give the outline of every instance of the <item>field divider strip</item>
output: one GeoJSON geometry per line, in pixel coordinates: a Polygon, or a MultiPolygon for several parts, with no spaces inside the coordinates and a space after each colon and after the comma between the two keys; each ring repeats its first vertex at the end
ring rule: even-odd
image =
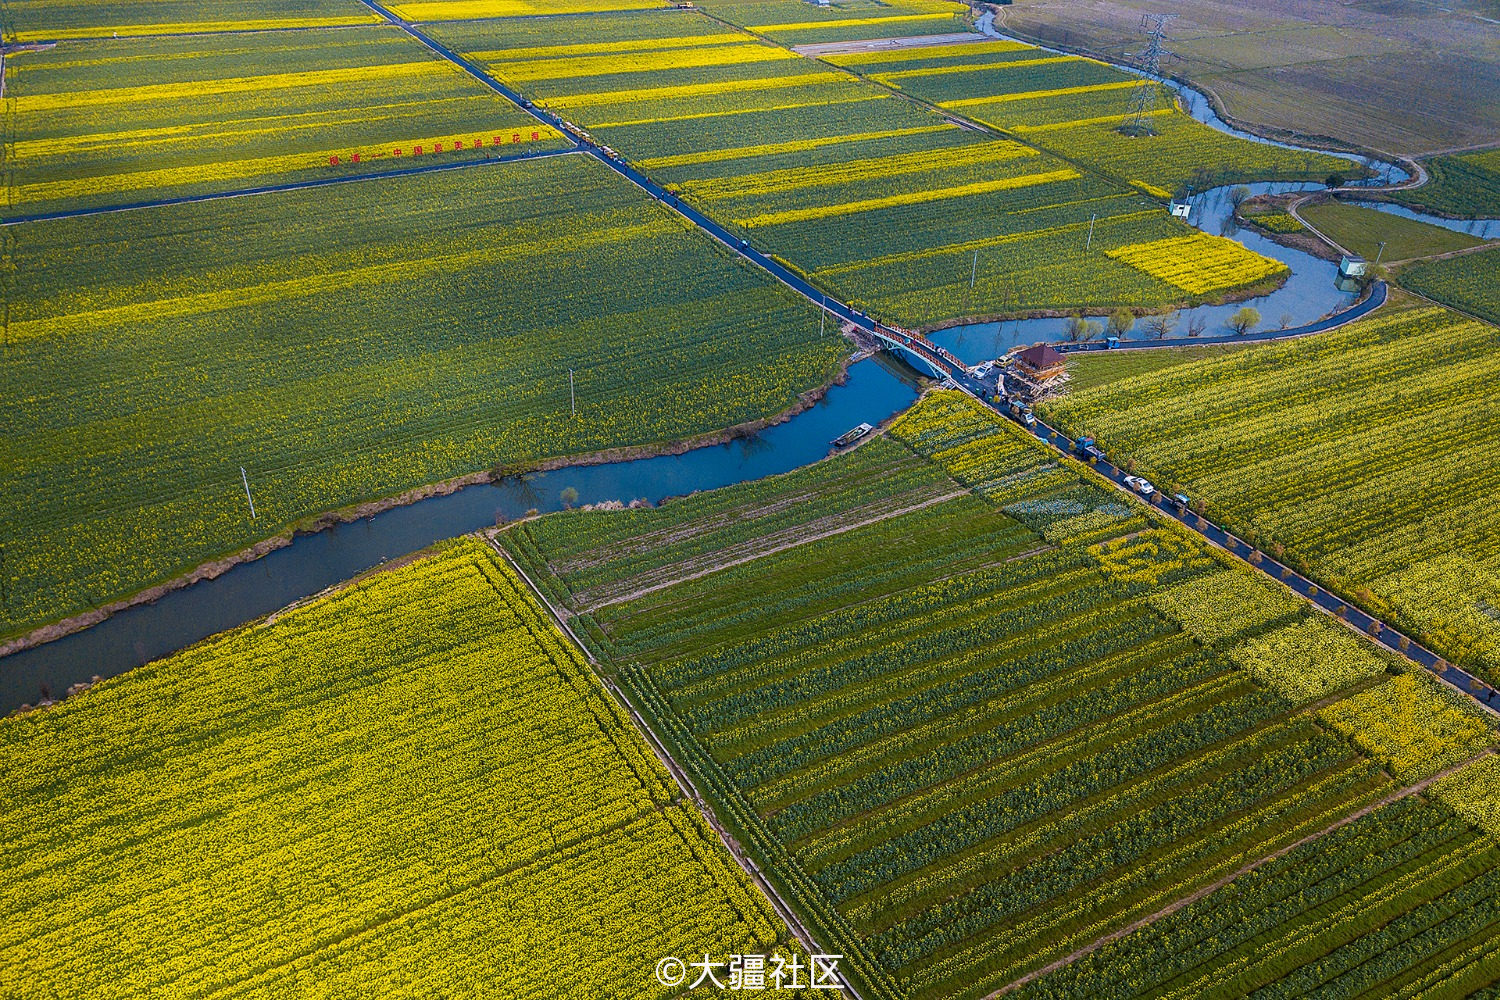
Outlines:
{"type": "Polygon", "coordinates": [[[1200,900],[1237,879],[1281,858],[1295,850],[1320,839],[1379,809],[1426,790],[1432,784],[1456,771],[1496,753],[1495,748],[1487,748],[1479,754],[1443,769],[1426,778],[1397,790],[1280,849],[1248,863],[1215,881],[1115,931],[1109,933],[1049,964],[1015,979],[986,996],[983,1000],[995,1000],[1126,936],[1174,913],[1200,900]]]}
{"type": "Polygon", "coordinates": [[[598,661],[588,647],[569,626],[566,619],[552,603],[545,593],[534,582],[496,539],[497,532],[481,532],[482,535],[490,546],[506,564],[526,585],[545,609],[561,631],[581,650],[583,655],[590,664],[597,665],[598,661]]]}
{"type": "Polygon", "coordinates": [[[795,548],[888,520],[967,495],[969,490],[957,490],[938,495],[909,506],[885,512],[876,517],[842,525],[716,565],[687,574],[679,578],[668,580],[619,596],[580,608],[580,613],[590,613],[601,608],[638,599],[649,594],[795,548]]]}
{"type": "MultiPolygon", "coordinates": [[[[595,669],[595,673],[605,688],[624,710],[685,797],[690,799],[744,873],[764,894],[783,921],[811,953],[824,953],[816,939],[790,906],[733,838],[728,835],[686,771],[675,759],[615,681],[595,669]]],[[[485,539],[530,591],[532,595],[549,613],[564,635],[571,639],[591,665],[597,667],[599,662],[560,616],[548,598],[497,542],[492,532],[484,532],[485,539]]],[[[840,972],[840,981],[854,1000],[863,1000],[857,990],[840,972]]]]}

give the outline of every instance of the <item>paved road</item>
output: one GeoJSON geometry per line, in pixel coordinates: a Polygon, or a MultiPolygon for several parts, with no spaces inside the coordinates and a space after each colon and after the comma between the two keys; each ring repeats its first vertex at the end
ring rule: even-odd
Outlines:
{"type": "Polygon", "coordinates": [[[1284,329],[1269,329],[1249,334],[1154,340],[1122,340],[1112,349],[1103,341],[1082,343],[1068,342],[1056,342],[1051,345],[1061,353],[1072,353],[1111,350],[1137,350],[1223,344],[1236,344],[1275,341],[1326,332],[1355,321],[1382,307],[1387,301],[1389,294],[1387,283],[1377,279],[1372,285],[1369,293],[1351,308],[1306,325],[1284,329]]]}
{"type": "MultiPolygon", "coordinates": [[[[1350,626],[1379,642],[1381,646],[1425,668],[1458,691],[1470,694],[1490,711],[1500,714],[1500,692],[1462,669],[1449,663],[1401,632],[1354,607],[1342,598],[1321,588],[1312,581],[1264,553],[1255,562],[1250,560],[1257,552],[1254,546],[1190,511],[1180,511],[1159,491],[1148,501],[1161,512],[1175,519],[1236,556],[1248,565],[1285,584],[1300,596],[1325,611],[1334,612],[1344,608],[1342,617],[1350,626]]],[[[1064,454],[1073,455],[1072,440],[1039,420],[1034,430],[1036,436],[1064,454]]],[[[1106,460],[1094,464],[1095,470],[1128,492],[1132,492],[1123,484],[1125,473],[1106,460]]]]}

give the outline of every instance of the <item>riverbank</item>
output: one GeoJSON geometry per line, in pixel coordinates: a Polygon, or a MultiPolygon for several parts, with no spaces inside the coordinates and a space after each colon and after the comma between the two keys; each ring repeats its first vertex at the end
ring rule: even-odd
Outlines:
{"type": "MultiPolygon", "coordinates": [[[[1226,102],[1212,86],[1193,79],[1179,72],[1163,72],[1159,78],[1172,85],[1188,89],[1202,96],[1209,109],[1229,128],[1272,143],[1301,147],[1312,147],[1322,151],[1361,157],[1372,157],[1401,166],[1409,176],[1404,183],[1413,188],[1426,181],[1425,172],[1416,157],[1406,154],[1397,154],[1360,142],[1318,132],[1291,128],[1241,118],[1229,111],[1226,102]]],[[[981,3],[976,9],[985,11],[992,17],[997,29],[1012,37],[1036,46],[1083,56],[1118,66],[1121,57],[1069,39],[1065,43],[1053,38],[1044,38],[1010,22],[1004,5],[981,3]]]]}
{"type": "Polygon", "coordinates": [[[1107,308],[1023,310],[1014,312],[974,316],[950,320],[918,328],[917,332],[923,335],[972,326],[1012,322],[1021,323],[1038,320],[1080,317],[1105,318],[1121,310],[1129,312],[1138,319],[1156,315],[1170,314],[1202,307],[1220,307],[1248,301],[1270,295],[1283,287],[1292,276],[1289,268],[1285,273],[1254,284],[1163,306],[1141,306],[1119,305],[1107,308]]]}
{"type": "Polygon", "coordinates": [[[373,499],[301,518],[276,533],[249,546],[202,563],[174,577],[101,606],[41,625],[0,643],[0,660],[10,655],[33,649],[102,623],[122,611],[154,603],[171,593],[217,578],[239,566],[252,563],[292,544],[297,537],[318,534],[338,526],[364,520],[385,512],[456,493],[467,488],[544,472],[682,455],[695,450],[751,438],[765,430],[786,423],[820,403],[834,386],[847,384],[850,366],[863,355],[858,351],[844,356],[833,373],[821,384],[799,394],[794,404],[776,414],[667,442],[624,446],[572,456],[557,456],[518,466],[480,470],[425,485],[383,498],[373,499]]]}

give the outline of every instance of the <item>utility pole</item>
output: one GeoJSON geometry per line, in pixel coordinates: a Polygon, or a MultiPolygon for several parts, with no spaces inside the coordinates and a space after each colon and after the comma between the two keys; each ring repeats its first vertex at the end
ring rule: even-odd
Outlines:
{"type": "Polygon", "coordinates": [[[977,274],[977,262],[979,251],[980,250],[976,247],[973,258],[973,262],[971,268],[971,280],[969,288],[972,291],[974,287],[977,274]]]}
{"type": "Polygon", "coordinates": [[[1097,217],[1097,213],[1094,213],[1091,218],[1086,245],[1086,252],[1088,252],[1091,248],[1092,235],[1097,217]]]}
{"type": "Polygon", "coordinates": [[[250,489],[248,483],[248,478],[244,467],[239,467],[242,474],[242,481],[253,521],[257,518],[250,489]]]}
{"type": "Polygon", "coordinates": [[[1383,256],[1383,252],[1386,246],[1386,241],[1380,241],[1378,245],[1378,254],[1374,265],[1378,267],[1383,256]]]}
{"type": "Polygon", "coordinates": [[[574,378],[574,371],[571,367],[569,370],[570,394],[570,408],[572,417],[576,418],[576,398],[574,378]]]}

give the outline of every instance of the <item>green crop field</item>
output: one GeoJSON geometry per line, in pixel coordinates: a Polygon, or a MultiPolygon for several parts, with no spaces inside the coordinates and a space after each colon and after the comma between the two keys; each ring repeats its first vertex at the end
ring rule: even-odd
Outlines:
{"type": "Polygon", "coordinates": [[[1433,210],[1459,217],[1500,217],[1500,149],[1468,154],[1436,157],[1424,163],[1431,175],[1428,183],[1416,189],[1395,193],[1397,199],[1416,208],[1433,210]]]}
{"type": "Polygon", "coordinates": [[[785,952],[787,931],[586,666],[487,547],[470,540],[102,684],[48,711],[0,720],[0,855],[7,875],[0,896],[0,992],[18,998],[56,987],[60,994],[113,999],[194,994],[241,997],[498,995],[516,996],[665,998],[649,972],[662,957],[785,952]]]}
{"type": "Polygon", "coordinates": [[[1232,259],[1202,284],[1173,280],[1171,240],[1193,233],[1136,189],[1077,167],[1034,147],[964,127],[898,94],[695,13],[669,12],[601,15],[590,18],[591,39],[580,43],[566,21],[529,18],[441,25],[435,29],[446,43],[483,62],[498,78],[591,132],[679,195],[856,308],[905,325],[935,325],[966,316],[1107,305],[1124,301],[1159,305],[1207,298],[1279,278],[1281,268],[1219,237],[1206,237],[1193,255],[1232,259]],[[1167,261],[1165,270],[1122,259],[1117,250],[1167,261]]]}
{"type": "Polygon", "coordinates": [[[970,118],[989,124],[1051,153],[1163,198],[1183,188],[1198,190],[1229,183],[1281,179],[1322,179],[1332,172],[1354,173],[1357,169],[1351,160],[1285,149],[1228,136],[1177,110],[1171,90],[1160,86],[1149,125],[1159,134],[1145,137],[1123,136],[1117,129],[1126,120],[1138,78],[1096,60],[1055,54],[1016,42],[979,42],[930,47],[892,53],[870,52],[826,56],[827,61],[970,118]]]}
{"type": "Polygon", "coordinates": [[[1431,805],[1408,799],[1362,817],[1316,844],[1300,848],[1133,935],[1108,944],[1070,966],[1013,994],[1019,1000],[1097,998],[1246,996],[1490,996],[1500,969],[1492,944],[1500,928],[1500,854],[1494,839],[1431,805]]]}
{"type": "MultiPolygon", "coordinates": [[[[848,957],[870,998],[981,998],[1174,903],[1396,794],[1401,786],[1487,752],[1495,733],[1477,709],[1423,677],[1398,674],[1360,639],[1100,482],[966,396],[937,392],[854,452],[783,477],[672,501],[657,509],[553,515],[513,526],[497,536],[633,696],[770,873],[795,897],[812,925],[848,957]]],[[[1463,882],[1460,917],[1385,962],[1375,984],[1414,974],[1500,916],[1487,888],[1500,874],[1500,850],[1440,806],[1406,805],[1376,812],[1367,826],[1408,823],[1429,830],[1448,868],[1428,870],[1423,845],[1378,861],[1379,843],[1355,857],[1339,837],[1295,857],[1358,873],[1362,864],[1409,879],[1410,892],[1377,904],[1406,920],[1426,919],[1425,904],[1463,882]]],[[[1359,926],[1307,936],[1293,912],[1266,914],[1265,927],[1301,942],[1298,953],[1264,958],[1253,950],[1224,969],[1288,989],[1325,963],[1343,960],[1359,926]]],[[[1194,967],[1196,942],[1159,946],[1161,966],[1194,967]]],[[[1469,955],[1490,980],[1500,977],[1492,955],[1469,955]]],[[[1485,785],[1471,781],[1477,808],[1486,808],[1485,785]]]]}
{"type": "Polygon", "coordinates": [[[801,45],[948,33],[970,30],[965,18],[970,12],[966,4],[942,0],[834,0],[827,8],[798,0],[704,0],[698,5],[716,17],[787,45],[801,45]]]}
{"type": "Polygon", "coordinates": [[[1300,208],[1299,213],[1320,231],[1345,248],[1370,260],[1399,261],[1435,255],[1477,246],[1482,240],[1438,226],[1412,220],[1361,206],[1329,201],[1300,208]]]}
{"type": "Polygon", "coordinates": [[[1402,270],[1398,279],[1401,284],[1425,296],[1484,317],[1495,323],[1500,323],[1500,249],[1493,249],[1438,261],[1420,262],[1402,270]]]}
{"type": "Polygon", "coordinates": [[[1068,387],[1071,392],[1087,389],[1121,380],[1207,359],[1215,359],[1242,349],[1237,345],[1204,345],[1206,346],[1121,351],[1104,354],[1075,354],[1068,356],[1069,379],[1068,387]]]}
{"type": "MultiPolygon", "coordinates": [[[[1500,330],[1445,310],[1428,308],[1368,320],[1316,338],[1249,347],[1233,354],[1123,379],[1071,393],[1045,410],[1068,433],[1090,432],[1120,461],[1128,459],[1169,493],[1181,489],[1207,503],[1209,513],[1261,547],[1308,566],[1314,577],[1394,621],[1446,657],[1496,682],[1500,677],[1500,518],[1494,499],[1500,487],[1500,462],[1492,446],[1500,421],[1487,403],[1500,372],[1500,330]]],[[[1093,358],[1072,361],[1079,371],[1091,369],[1093,358]]]]}
{"type": "Polygon", "coordinates": [[[0,38],[7,42],[19,40],[25,42],[255,30],[345,26],[379,23],[381,17],[361,4],[347,0],[158,0],[102,4],[89,0],[8,0],[0,6],[0,38]]]}
{"type": "Polygon", "coordinates": [[[269,536],[313,514],[492,467],[682,439],[784,411],[832,376],[848,344],[831,334],[820,338],[816,309],[708,241],[589,156],[563,156],[325,188],[13,227],[16,283],[1,362],[9,408],[0,458],[0,504],[8,598],[0,633],[11,633],[124,595],[269,536]],[[259,518],[250,519],[239,477],[245,467],[259,518]],[[568,369],[576,370],[578,417],[570,417],[568,369]]]}
{"type": "Polygon", "coordinates": [[[250,33],[206,46],[202,37],[168,37],[133,40],[126,49],[115,39],[71,42],[48,51],[19,53],[7,60],[7,108],[14,139],[6,175],[11,188],[4,215],[18,215],[246,188],[266,184],[343,176],[378,168],[479,158],[493,154],[564,147],[566,143],[553,131],[405,35],[388,28],[250,33]]]}

